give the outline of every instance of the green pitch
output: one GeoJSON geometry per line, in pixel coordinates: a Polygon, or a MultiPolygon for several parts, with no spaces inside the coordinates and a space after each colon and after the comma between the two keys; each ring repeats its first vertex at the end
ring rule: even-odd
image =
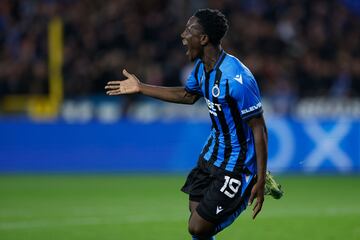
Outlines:
{"type": "MultiPolygon", "coordinates": [[[[133,240],[180,240],[189,239],[186,222],[188,217],[187,196],[179,191],[185,177],[181,176],[0,176],[0,240],[26,239],[47,240],[85,240],[100,239],[133,240]]],[[[360,176],[346,177],[305,177],[284,176],[276,178],[282,183],[285,194],[281,200],[266,199],[262,212],[255,221],[251,220],[249,209],[230,227],[218,235],[217,239],[232,240],[251,239],[278,240],[284,239],[301,240],[334,240],[338,239],[355,240],[360,239],[360,176]]]]}

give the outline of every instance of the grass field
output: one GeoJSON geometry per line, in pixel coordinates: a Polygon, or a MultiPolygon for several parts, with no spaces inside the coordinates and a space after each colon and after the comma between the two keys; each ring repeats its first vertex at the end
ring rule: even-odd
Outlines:
{"type": "MultiPolygon", "coordinates": [[[[187,230],[187,196],[179,191],[185,177],[181,176],[0,176],[0,240],[24,239],[32,239],[40,240],[107,239],[130,240],[134,239],[155,240],[179,240],[190,239],[187,230]]],[[[298,240],[337,239],[356,240],[360,239],[360,176],[344,177],[311,177],[281,176],[278,178],[287,194],[279,201],[268,198],[264,205],[263,211],[255,221],[251,220],[250,211],[244,212],[233,225],[218,235],[216,239],[237,240],[245,239],[249,240],[256,239],[275,240],[285,239],[298,240]]]]}

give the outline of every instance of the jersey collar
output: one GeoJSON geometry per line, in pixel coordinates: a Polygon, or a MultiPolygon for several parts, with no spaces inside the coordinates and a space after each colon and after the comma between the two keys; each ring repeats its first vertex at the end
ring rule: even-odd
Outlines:
{"type": "MultiPolygon", "coordinates": [[[[217,60],[217,61],[214,66],[208,73],[212,72],[213,71],[218,69],[223,61],[226,55],[226,52],[222,49],[220,53],[220,55],[218,59],[217,60]]],[[[205,67],[204,63],[203,65],[204,71],[206,73],[205,67]]],[[[200,60],[202,63],[203,63],[202,61],[200,60]]]]}
{"type": "Polygon", "coordinates": [[[213,69],[216,69],[220,66],[224,59],[226,55],[225,51],[222,49],[219,57],[216,63],[215,64],[213,69]]]}

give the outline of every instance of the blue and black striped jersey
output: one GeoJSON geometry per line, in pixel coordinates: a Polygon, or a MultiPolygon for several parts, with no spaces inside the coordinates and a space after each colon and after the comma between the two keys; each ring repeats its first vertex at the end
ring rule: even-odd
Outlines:
{"type": "Polygon", "coordinates": [[[262,114],[262,107],[259,90],[256,82],[252,74],[247,67],[243,64],[235,57],[223,51],[214,67],[210,72],[206,72],[202,60],[197,60],[193,69],[187,81],[185,88],[187,92],[195,93],[205,98],[209,111],[212,123],[212,127],[210,135],[200,155],[200,159],[208,161],[216,166],[231,172],[240,172],[246,170],[256,174],[256,159],[254,138],[251,129],[247,124],[246,121],[255,116],[262,114]]]}

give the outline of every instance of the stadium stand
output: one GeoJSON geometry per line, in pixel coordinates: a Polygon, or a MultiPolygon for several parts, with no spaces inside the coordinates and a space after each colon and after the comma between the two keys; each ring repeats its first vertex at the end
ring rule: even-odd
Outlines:
{"type": "MultiPolygon", "coordinates": [[[[360,95],[360,35],[359,6],[356,1],[342,0],[317,1],[263,0],[239,1],[220,0],[198,1],[159,0],[143,1],[134,0],[84,1],[25,1],[3,0],[0,3],[0,99],[6,95],[19,94],[46,94],[48,90],[47,51],[47,29],[49,20],[55,16],[60,16],[64,24],[64,57],[63,74],[65,99],[94,96],[104,94],[103,87],[108,80],[122,78],[120,70],[124,67],[135,73],[147,83],[168,86],[175,86],[183,83],[188,72],[189,66],[179,36],[183,29],[186,19],[198,8],[207,6],[220,9],[230,18],[231,28],[223,44],[225,49],[237,56],[251,69],[260,85],[263,96],[270,104],[275,112],[287,114],[296,111],[301,100],[318,98],[357,99],[360,95]]],[[[137,101],[137,97],[128,97],[122,106],[125,116],[130,105],[137,101]]]]}

